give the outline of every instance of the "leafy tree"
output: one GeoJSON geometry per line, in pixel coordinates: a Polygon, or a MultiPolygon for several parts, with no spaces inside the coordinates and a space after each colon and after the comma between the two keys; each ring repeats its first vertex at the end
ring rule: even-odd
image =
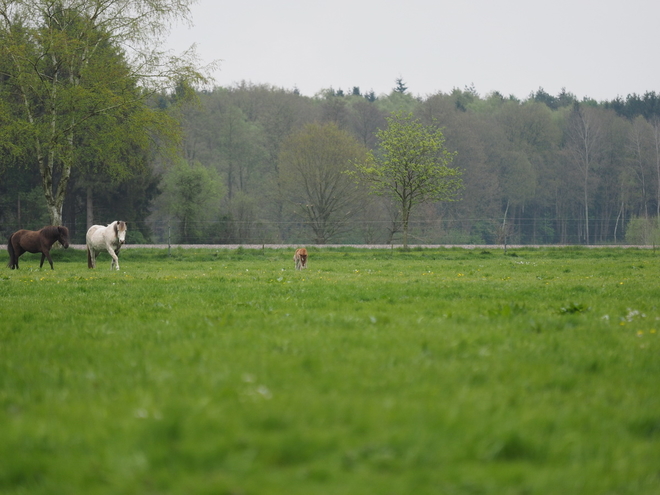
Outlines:
{"type": "MultiPolygon", "coordinates": [[[[72,172],[79,159],[81,137],[94,118],[111,116],[113,126],[122,127],[122,111],[146,100],[154,92],[171,85],[174,80],[188,79],[199,81],[205,78],[192,65],[189,58],[167,58],[157,48],[172,19],[187,17],[189,0],[4,0],[0,4],[0,52],[3,94],[8,95],[12,110],[14,129],[21,129],[26,137],[23,142],[38,165],[44,194],[52,224],[61,224],[62,209],[72,172]],[[134,91],[138,85],[142,90],[134,91]]],[[[116,136],[112,140],[95,143],[104,147],[116,145],[116,136]]]]}
{"type": "Polygon", "coordinates": [[[552,110],[556,110],[559,106],[559,102],[557,98],[547,93],[543,88],[539,88],[536,93],[531,96],[530,100],[544,104],[552,110]]]}
{"type": "Polygon", "coordinates": [[[375,135],[378,129],[384,125],[385,121],[385,117],[374,104],[365,99],[361,98],[352,102],[351,113],[351,128],[353,132],[358,138],[360,142],[368,148],[372,148],[375,144],[376,139],[375,135]]]}
{"type": "Polygon", "coordinates": [[[165,205],[165,210],[179,222],[179,238],[185,242],[191,242],[202,241],[208,229],[204,227],[218,215],[221,201],[224,192],[224,188],[215,171],[204,167],[198,163],[190,164],[182,160],[168,174],[164,179],[162,200],[165,205]]]}
{"type": "Polygon", "coordinates": [[[462,235],[478,236],[481,243],[485,241],[484,235],[492,240],[492,233],[487,233],[486,229],[477,225],[481,219],[498,219],[501,206],[498,169],[494,164],[499,162],[498,158],[507,148],[507,141],[498,127],[494,125],[493,119],[484,119],[481,112],[463,112],[457,110],[452,95],[436,94],[425,101],[417,114],[426,125],[442,126],[447,148],[457,152],[452,162],[453,167],[462,170],[463,189],[461,201],[437,205],[435,211],[444,218],[457,220],[451,230],[462,235]]]}
{"type": "Polygon", "coordinates": [[[356,163],[356,171],[350,174],[360,183],[367,184],[373,194],[390,196],[399,204],[403,228],[403,240],[404,248],[408,247],[408,231],[410,215],[416,206],[422,203],[433,201],[452,201],[462,186],[461,172],[457,169],[448,167],[456,154],[447,150],[443,133],[436,127],[423,124],[411,115],[395,114],[387,119],[388,127],[377,132],[381,153],[369,152],[365,161],[356,163]]]}
{"type": "Polygon", "coordinates": [[[403,80],[401,77],[400,77],[395,80],[396,84],[394,91],[402,94],[406,93],[408,89],[403,80]]]}
{"type": "Polygon", "coordinates": [[[351,163],[363,160],[366,155],[366,150],[356,139],[333,123],[320,124],[314,123],[305,126],[298,132],[290,136],[282,145],[279,162],[279,178],[281,191],[289,202],[293,203],[296,212],[306,220],[314,234],[314,241],[318,244],[325,244],[346,229],[348,220],[356,213],[356,208],[361,198],[360,192],[354,183],[344,172],[351,163]]]}
{"type": "Polygon", "coordinates": [[[372,90],[371,90],[364,95],[365,99],[371,103],[375,102],[377,99],[377,98],[374,91],[372,90]]]}
{"type": "Polygon", "coordinates": [[[389,95],[379,98],[375,103],[375,104],[379,111],[385,115],[415,113],[419,106],[419,101],[407,93],[403,93],[392,91],[389,95]]]}
{"type": "Polygon", "coordinates": [[[345,98],[339,96],[330,96],[326,97],[321,106],[321,120],[324,122],[331,122],[336,124],[339,128],[344,129],[347,127],[347,123],[349,119],[349,112],[348,103],[345,98]]]}
{"type": "Polygon", "coordinates": [[[229,105],[221,110],[215,110],[212,115],[216,134],[215,151],[218,155],[218,169],[224,174],[227,187],[227,198],[230,203],[238,192],[246,193],[253,178],[263,172],[266,156],[266,152],[263,143],[263,134],[257,125],[247,120],[243,112],[237,106],[229,105]]]}
{"type": "Polygon", "coordinates": [[[660,244],[660,228],[654,220],[644,216],[632,217],[629,222],[626,229],[625,238],[626,242],[630,244],[641,245],[651,245],[655,246],[660,244]]]}

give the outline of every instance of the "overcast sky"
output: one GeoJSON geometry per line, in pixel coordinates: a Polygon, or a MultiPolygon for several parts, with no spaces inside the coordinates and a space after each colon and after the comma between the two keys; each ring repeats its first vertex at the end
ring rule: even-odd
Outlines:
{"type": "Polygon", "coordinates": [[[309,97],[329,87],[350,91],[353,86],[359,86],[362,92],[389,93],[400,76],[413,95],[424,96],[473,85],[482,97],[493,91],[523,99],[540,87],[555,96],[564,88],[580,99],[587,96],[600,101],[647,91],[660,92],[660,64],[658,60],[658,22],[660,18],[660,2],[653,0],[557,0],[540,2],[535,0],[338,0],[329,1],[298,0],[200,0],[192,6],[193,27],[176,26],[165,45],[178,54],[194,43],[203,62],[221,59],[219,71],[215,73],[215,85],[228,86],[243,81],[297,90],[309,97]]]}

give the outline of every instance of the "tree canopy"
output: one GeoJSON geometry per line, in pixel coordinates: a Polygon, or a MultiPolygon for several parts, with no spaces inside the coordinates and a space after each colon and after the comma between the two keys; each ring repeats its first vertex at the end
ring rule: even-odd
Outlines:
{"type": "Polygon", "coordinates": [[[314,241],[318,244],[326,244],[346,228],[360,201],[360,191],[344,172],[351,163],[364,158],[367,149],[358,143],[356,139],[333,123],[322,124],[312,123],[292,135],[283,143],[279,160],[279,177],[281,192],[286,200],[292,204],[295,210],[305,221],[314,234],[314,241]]]}
{"type": "MultiPolygon", "coordinates": [[[[309,243],[319,238],[302,210],[292,204],[317,205],[318,201],[304,198],[283,175],[282,151],[310,125],[325,127],[331,124],[372,152],[377,161],[386,157],[380,139],[394,115],[409,116],[432,129],[442,129],[445,149],[453,154],[449,167],[461,171],[460,201],[425,201],[411,208],[407,235],[417,243],[498,243],[504,230],[508,244],[561,244],[625,242],[626,237],[654,239],[652,231],[641,237],[634,231],[657,225],[660,214],[660,116],[654,91],[603,102],[578,98],[565,89],[555,97],[540,89],[523,100],[497,93],[480,95],[473,86],[421,97],[395,91],[379,95],[348,89],[321,92],[309,98],[294,90],[243,82],[223,87],[196,89],[184,79],[172,80],[172,85],[156,92],[153,84],[140,78],[123,46],[109,41],[100,45],[79,88],[59,87],[69,99],[51,100],[46,90],[33,91],[30,102],[40,119],[30,123],[6,50],[0,58],[0,232],[3,236],[19,228],[37,229],[50,222],[35,150],[35,136],[49,137],[48,105],[54,100],[60,137],[69,117],[76,117],[72,140],[53,140],[53,191],[62,177],[61,157],[71,142],[73,164],[61,215],[75,242],[84,242],[85,218],[107,223],[120,217],[131,222],[130,242],[164,242],[169,224],[182,242],[273,243],[309,243]],[[202,168],[208,171],[209,203],[179,215],[176,203],[183,200],[171,187],[184,169],[193,169],[199,178],[202,168]],[[581,136],[580,117],[595,132],[587,143],[581,136]],[[82,107],[69,106],[75,95],[82,107]],[[81,118],[88,109],[103,110],[81,118]]],[[[399,243],[402,238],[402,200],[391,194],[367,195],[366,187],[358,191],[356,204],[341,210],[341,228],[329,238],[335,243],[399,243]]],[[[0,36],[14,35],[1,28],[0,36]]]]}
{"type": "MultiPolygon", "coordinates": [[[[109,176],[119,177],[128,173],[126,156],[130,156],[135,148],[147,146],[146,132],[157,127],[158,117],[144,105],[147,97],[181,79],[199,81],[205,78],[189,61],[168,57],[158,50],[162,36],[173,19],[187,17],[189,0],[28,0],[1,0],[0,5],[0,93],[3,97],[3,111],[11,115],[10,129],[1,135],[0,139],[21,135],[20,147],[15,152],[27,165],[33,160],[38,167],[51,224],[60,224],[66,192],[75,166],[84,163],[88,167],[104,166],[109,176]]],[[[5,140],[0,147],[9,147],[5,140]]]]}
{"type": "Polygon", "coordinates": [[[373,193],[380,195],[388,195],[399,204],[403,228],[403,240],[404,248],[408,247],[408,230],[411,211],[419,204],[432,201],[453,201],[462,185],[461,173],[458,169],[447,167],[456,155],[445,148],[445,138],[441,130],[434,126],[424,124],[412,115],[396,114],[387,119],[387,127],[377,132],[379,147],[378,152],[369,151],[365,162],[356,163],[356,171],[352,174],[358,181],[367,184],[373,193]]]}

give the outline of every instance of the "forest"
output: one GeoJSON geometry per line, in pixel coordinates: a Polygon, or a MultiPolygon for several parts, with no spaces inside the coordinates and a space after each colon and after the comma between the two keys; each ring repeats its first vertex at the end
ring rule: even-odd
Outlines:
{"type": "MultiPolygon", "coordinates": [[[[399,76],[388,94],[376,95],[357,86],[347,89],[326,88],[311,97],[296,90],[246,82],[219,88],[209,76],[215,66],[198,67],[194,52],[176,56],[158,50],[158,38],[172,20],[189,15],[188,0],[50,2],[45,0],[13,0],[0,5],[0,235],[8,236],[14,230],[62,224],[70,229],[72,242],[83,242],[89,225],[122,220],[128,222],[128,243],[329,244],[442,244],[656,244],[660,238],[660,95],[654,91],[601,101],[575,96],[564,88],[556,97],[540,88],[522,99],[496,92],[480,95],[473,86],[419,97],[399,76]],[[419,204],[407,208],[388,195],[379,195],[358,177],[379,175],[369,166],[387,156],[387,144],[382,141],[396,119],[408,120],[437,138],[444,176],[456,178],[443,195],[413,188],[419,204]]],[[[411,170],[408,178],[422,185],[426,178],[411,170]]]]}
{"type": "MultiPolygon", "coordinates": [[[[347,91],[328,89],[308,98],[294,90],[244,83],[195,92],[184,99],[176,92],[154,96],[147,104],[171,117],[182,131],[176,154],[158,154],[159,141],[153,140],[140,165],[115,178],[101,172],[92,175],[74,167],[63,210],[63,223],[71,229],[73,239],[82,243],[90,217],[104,224],[120,218],[129,222],[129,242],[224,243],[240,244],[283,243],[397,243],[401,234],[400,214],[387,198],[370,195],[345,174],[362,150],[377,149],[376,132],[385,126],[387,116],[400,112],[411,114],[425,123],[443,129],[447,148],[456,153],[452,166],[461,170],[464,187],[455,201],[424,204],[411,215],[411,242],[415,244],[431,243],[608,244],[612,243],[655,244],[660,216],[660,98],[655,92],[598,102],[563,91],[555,97],[540,89],[521,100],[495,92],[481,97],[473,87],[415,98],[400,78],[389,95],[362,94],[359,86],[347,91]],[[333,188],[335,204],[319,211],[321,199],[314,192],[325,187],[333,188]],[[307,161],[307,170],[293,164],[297,159],[307,161]]],[[[27,155],[25,163],[3,167],[0,194],[2,230],[5,235],[18,228],[38,228],[49,223],[38,172],[27,155]]]]}

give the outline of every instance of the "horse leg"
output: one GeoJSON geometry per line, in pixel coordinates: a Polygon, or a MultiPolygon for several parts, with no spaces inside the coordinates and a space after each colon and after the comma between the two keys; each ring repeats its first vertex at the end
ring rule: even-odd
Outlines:
{"type": "Polygon", "coordinates": [[[12,236],[10,236],[8,242],[7,249],[9,256],[9,261],[7,266],[11,269],[13,269],[17,268],[17,264],[15,260],[15,253],[12,241],[12,236]]]}
{"type": "Polygon", "coordinates": [[[93,248],[90,248],[91,260],[91,268],[96,268],[96,263],[98,255],[100,254],[95,247],[91,247],[93,248]]]}
{"type": "Polygon", "coordinates": [[[115,268],[117,269],[115,270],[119,270],[119,263],[117,255],[116,255],[114,250],[111,246],[107,246],[107,250],[110,255],[112,258],[111,266],[111,270],[115,268]]]}
{"type": "Polygon", "coordinates": [[[95,268],[95,255],[92,249],[91,249],[88,244],[87,248],[87,252],[88,266],[89,269],[95,268]]]}
{"type": "Polygon", "coordinates": [[[118,271],[119,269],[119,261],[118,257],[119,251],[121,246],[114,251],[116,258],[116,267],[118,271]]]}
{"type": "Polygon", "coordinates": [[[15,252],[15,264],[17,270],[19,267],[19,258],[26,252],[27,252],[21,245],[17,243],[18,244],[14,246],[15,252]]]}
{"type": "Polygon", "coordinates": [[[11,237],[10,235],[7,246],[7,250],[9,258],[8,262],[7,267],[13,269],[13,252],[11,242],[11,237]]]}
{"type": "Polygon", "coordinates": [[[19,259],[21,255],[25,252],[20,246],[15,246],[14,249],[14,265],[16,269],[19,269],[19,259]]]}
{"type": "Polygon", "coordinates": [[[53,270],[54,269],[53,262],[52,258],[49,252],[50,251],[43,251],[42,254],[41,258],[40,269],[42,268],[45,258],[47,258],[50,264],[51,270],[53,270]]]}
{"type": "Polygon", "coordinates": [[[25,251],[21,246],[19,241],[15,239],[13,235],[9,239],[8,247],[9,257],[10,255],[9,267],[12,269],[19,269],[19,258],[25,251]]]}

